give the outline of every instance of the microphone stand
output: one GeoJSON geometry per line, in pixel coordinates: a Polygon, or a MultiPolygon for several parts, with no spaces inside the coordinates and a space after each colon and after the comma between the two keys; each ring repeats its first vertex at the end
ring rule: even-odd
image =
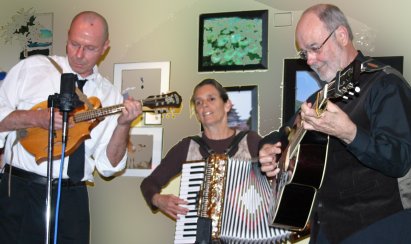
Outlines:
{"type": "MultiPolygon", "coordinates": [[[[60,90],[60,94],[50,95],[48,99],[48,106],[50,109],[50,116],[48,140],[48,152],[47,175],[47,185],[46,208],[46,234],[45,243],[48,244],[50,243],[51,233],[51,211],[52,189],[53,156],[54,142],[54,110],[56,103],[59,109],[63,114],[63,124],[62,145],[63,143],[62,151],[62,155],[64,155],[63,149],[67,140],[68,122],[68,118],[69,112],[73,110],[77,106],[81,104],[77,95],[75,95],[75,83],[77,80],[77,75],[70,73],[63,73],[61,76],[60,90]]],[[[65,164],[63,158],[61,164],[65,164]]],[[[58,230],[54,228],[54,232],[57,232],[58,230]]]]}
{"type": "Polygon", "coordinates": [[[46,222],[45,237],[46,235],[45,242],[46,244],[50,244],[51,230],[51,211],[52,189],[52,183],[53,161],[54,139],[54,111],[56,100],[58,100],[58,95],[56,94],[54,95],[50,95],[48,99],[48,108],[50,108],[49,132],[48,135],[48,148],[47,171],[47,185],[46,208],[46,222]]]}

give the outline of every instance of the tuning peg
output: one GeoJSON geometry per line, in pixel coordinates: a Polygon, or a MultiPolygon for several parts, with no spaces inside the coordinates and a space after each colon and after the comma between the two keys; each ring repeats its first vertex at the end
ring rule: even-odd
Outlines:
{"type": "Polygon", "coordinates": [[[169,116],[171,115],[167,114],[169,113],[165,114],[165,116],[168,120],[170,117],[169,116]]]}

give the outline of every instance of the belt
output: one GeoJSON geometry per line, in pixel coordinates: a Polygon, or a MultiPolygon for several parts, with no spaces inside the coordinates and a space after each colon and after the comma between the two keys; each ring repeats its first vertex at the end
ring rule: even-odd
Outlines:
{"type": "MultiPolygon", "coordinates": [[[[10,165],[6,164],[4,168],[4,175],[6,175],[10,172],[10,168],[11,170],[11,175],[27,181],[30,182],[46,186],[47,184],[47,177],[41,176],[31,172],[26,171],[16,167],[11,168],[10,165]]],[[[82,186],[86,185],[84,181],[76,182],[71,181],[73,180],[67,179],[62,179],[61,182],[61,186],[63,187],[82,186]]],[[[53,186],[57,186],[58,182],[58,179],[54,179],[53,178],[52,183],[53,186]]]]}

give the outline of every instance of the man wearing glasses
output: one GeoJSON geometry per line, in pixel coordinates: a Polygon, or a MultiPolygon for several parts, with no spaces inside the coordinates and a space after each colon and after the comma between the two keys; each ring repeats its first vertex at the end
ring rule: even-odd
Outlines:
{"type": "Polygon", "coordinates": [[[409,108],[411,101],[411,87],[398,72],[392,68],[378,63],[366,57],[354,48],[352,31],[345,16],[338,7],[326,4],[320,4],[308,8],[302,15],[296,27],[296,42],[300,57],[306,60],[307,64],[332,88],[327,94],[335,94],[335,88],[341,88],[344,84],[335,82],[337,71],[355,70],[348,80],[353,82],[357,93],[348,100],[342,99],[346,92],[343,88],[337,99],[331,95],[325,105],[318,110],[314,102],[317,98],[315,94],[308,99],[293,118],[277,131],[272,132],[261,141],[259,154],[262,170],[269,176],[275,176],[282,170],[291,170],[279,167],[278,160],[287,150],[293,137],[288,138],[286,126],[323,134],[328,136],[328,143],[325,174],[311,214],[311,236],[310,243],[411,243],[411,172],[411,115],[409,108]]]}

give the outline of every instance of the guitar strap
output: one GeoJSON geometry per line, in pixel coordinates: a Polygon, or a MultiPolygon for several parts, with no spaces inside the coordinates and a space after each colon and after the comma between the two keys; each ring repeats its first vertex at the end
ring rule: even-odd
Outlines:
{"type": "MultiPolygon", "coordinates": [[[[94,109],[93,105],[90,102],[85,94],[77,87],[76,86],[75,91],[81,101],[85,104],[86,104],[87,108],[90,110],[94,109]]],[[[60,74],[64,73],[63,72],[63,70],[55,60],[48,56],[47,57],[49,61],[50,61],[60,74]]]]}
{"type": "MultiPolygon", "coordinates": [[[[238,148],[238,144],[249,131],[240,131],[235,137],[232,142],[230,146],[223,152],[230,157],[234,156],[234,155],[238,148]]],[[[208,153],[207,157],[212,154],[216,152],[207,145],[207,144],[200,136],[196,135],[197,136],[190,136],[190,139],[194,140],[196,143],[208,153]]]]}
{"type": "Polygon", "coordinates": [[[48,56],[47,57],[49,61],[50,61],[60,74],[64,73],[63,72],[63,70],[55,60],[48,56]]]}
{"type": "Polygon", "coordinates": [[[383,64],[379,62],[372,58],[370,58],[362,63],[361,64],[361,72],[371,73],[374,72],[378,71],[382,71],[387,74],[393,74],[397,76],[409,85],[411,85],[411,83],[406,80],[400,72],[389,65],[383,64]]]}

